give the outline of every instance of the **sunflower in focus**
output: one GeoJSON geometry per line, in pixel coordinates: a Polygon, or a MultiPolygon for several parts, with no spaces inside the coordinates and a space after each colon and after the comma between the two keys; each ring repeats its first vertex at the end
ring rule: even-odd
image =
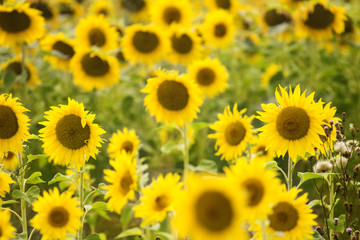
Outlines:
{"type": "Polygon", "coordinates": [[[99,137],[106,132],[97,125],[93,123],[95,116],[94,114],[88,114],[89,112],[84,110],[84,106],[73,100],[69,98],[68,101],[68,105],[61,105],[58,107],[53,106],[50,111],[44,113],[47,120],[39,123],[45,127],[39,130],[41,140],[43,141],[44,152],[49,155],[49,159],[58,165],[70,165],[78,169],[83,166],[90,156],[94,158],[98,151],[97,147],[101,147],[102,139],[99,137]]]}
{"type": "Polygon", "coordinates": [[[114,6],[112,2],[107,0],[98,0],[96,1],[90,5],[89,12],[95,15],[102,15],[105,17],[110,17],[114,15],[114,6]]]}
{"type": "Polygon", "coordinates": [[[10,192],[10,184],[15,183],[9,174],[5,172],[0,172],[0,197],[5,197],[6,193],[9,192],[10,192]]]}
{"type": "Polygon", "coordinates": [[[131,62],[135,63],[139,62],[147,64],[151,64],[160,61],[169,50],[169,42],[166,36],[165,37],[163,32],[154,26],[149,25],[145,26],[135,24],[126,28],[124,36],[121,43],[123,51],[125,58],[131,62]]]}
{"type": "Polygon", "coordinates": [[[10,46],[24,42],[29,44],[39,39],[43,36],[45,32],[44,23],[44,19],[41,15],[41,12],[35,9],[30,8],[29,4],[25,3],[19,3],[13,6],[8,6],[0,5],[0,45],[10,46]]]}
{"type": "Polygon", "coordinates": [[[203,94],[212,98],[218,94],[224,92],[226,87],[229,85],[227,83],[229,75],[225,66],[221,64],[221,63],[218,59],[214,59],[207,58],[203,60],[198,60],[194,62],[188,66],[188,72],[191,79],[194,79],[203,94]]]}
{"type": "Polygon", "coordinates": [[[174,211],[174,204],[175,200],[182,188],[182,183],[179,183],[180,177],[177,173],[173,174],[169,173],[164,178],[161,174],[156,180],[154,178],[150,185],[142,189],[142,194],[143,194],[140,198],[141,203],[134,207],[135,217],[140,218],[145,218],[141,225],[144,226],[157,222],[163,221],[166,217],[168,213],[174,211]]]}
{"type": "Polygon", "coordinates": [[[78,48],[75,54],[70,62],[70,68],[73,73],[74,84],[81,87],[85,91],[90,91],[93,89],[101,89],[112,86],[119,81],[120,74],[120,70],[118,60],[114,57],[103,53],[98,51],[94,52],[87,48],[78,48]]]}
{"type": "Polygon", "coordinates": [[[308,38],[316,40],[321,40],[328,39],[332,37],[334,32],[338,34],[342,33],[344,30],[344,20],[346,19],[345,12],[344,8],[332,5],[327,5],[321,2],[327,2],[325,1],[321,1],[319,2],[315,2],[310,6],[306,8],[302,8],[298,9],[295,14],[296,26],[296,33],[298,37],[308,38]]]}
{"type": "Polygon", "coordinates": [[[297,85],[293,93],[291,87],[288,94],[285,89],[279,86],[281,94],[276,90],[275,95],[279,106],[273,103],[267,104],[262,104],[262,108],[265,112],[258,112],[259,116],[257,118],[265,123],[264,127],[259,128],[260,136],[267,141],[267,146],[266,150],[270,149],[276,152],[277,155],[284,157],[287,151],[293,162],[297,160],[296,156],[305,157],[306,151],[314,156],[314,147],[318,148],[321,146],[322,142],[319,135],[323,134],[324,131],[322,127],[324,116],[321,106],[314,103],[314,92],[306,97],[305,92],[301,93],[299,84],[297,85]]]}
{"type": "Polygon", "coordinates": [[[216,155],[222,155],[221,159],[224,159],[228,161],[231,161],[241,156],[247,145],[251,141],[253,137],[253,128],[251,122],[255,116],[243,116],[247,109],[244,109],[239,112],[237,109],[237,104],[235,104],[233,108],[233,112],[231,112],[230,106],[227,106],[224,111],[224,114],[218,114],[219,121],[218,121],[213,124],[209,127],[217,132],[216,133],[207,135],[209,138],[216,139],[215,148],[219,150],[217,150],[216,155]]]}
{"type": "Polygon", "coordinates": [[[26,141],[29,135],[30,135],[28,129],[30,119],[23,113],[30,110],[25,109],[19,101],[18,103],[18,98],[12,98],[12,94],[1,94],[0,97],[0,156],[9,151],[16,153],[22,152],[23,148],[23,141],[26,141]]]}
{"type": "Polygon", "coordinates": [[[44,192],[43,196],[39,196],[37,200],[32,204],[33,210],[37,213],[34,218],[30,220],[31,225],[40,231],[44,239],[66,239],[67,234],[71,234],[75,235],[77,231],[81,226],[81,223],[79,217],[83,214],[78,206],[79,202],[77,198],[73,198],[72,195],[73,193],[68,191],[60,194],[58,189],[54,188],[53,190],[49,190],[49,192],[44,192]]]}
{"type": "Polygon", "coordinates": [[[166,72],[162,70],[158,70],[156,73],[156,77],[148,79],[147,85],[140,91],[147,94],[144,100],[144,103],[151,116],[155,116],[158,122],[174,123],[180,126],[196,118],[199,111],[199,107],[202,103],[202,99],[200,97],[200,90],[194,82],[190,79],[188,75],[181,75],[179,76],[177,71],[172,71],[166,72]]]}
{"type": "Polygon", "coordinates": [[[140,143],[138,136],[136,135],[135,130],[130,130],[130,131],[126,128],[124,128],[123,131],[118,130],[117,132],[113,134],[109,140],[109,143],[107,151],[111,159],[115,159],[117,155],[122,154],[120,153],[124,152],[127,154],[132,157],[135,157],[138,151],[138,147],[140,143]]]}
{"type": "Polygon", "coordinates": [[[119,0],[120,6],[120,7],[124,12],[125,14],[129,16],[129,19],[131,19],[135,21],[144,20],[148,17],[148,0],[119,0]]]}
{"type": "Polygon", "coordinates": [[[133,157],[123,152],[116,156],[115,160],[110,161],[110,165],[114,168],[114,170],[106,169],[104,171],[105,176],[105,180],[111,184],[103,188],[109,191],[105,194],[105,199],[109,199],[108,202],[108,207],[110,210],[120,214],[122,209],[126,204],[130,200],[135,200],[135,193],[137,186],[138,177],[136,173],[136,161],[133,157]]]}
{"type": "Polygon", "coordinates": [[[0,158],[0,164],[2,164],[7,171],[13,171],[17,168],[19,163],[16,154],[10,151],[9,152],[5,152],[3,156],[1,157],[0,158]]]}
{"type": "Polygon", "coordinates": [[[271,149],[267,149],[267,141],[263,138],[258,137],[254,139],[255,144],[251,149],[251,153],[254,160],[255,161],[259,161],[266,162],[273,161],[276,156],[276,152],[271,149]]]}
{"type": "Polygon", "coordinates": [[[237,0],[205,0],[205,3],[207,7],[208,7],[210,11],[215,10],[224,10],[234,14],[238,13],[236,12],[242,8],[237,0]]]}
{"type": "Polygon", "coordinates": [[[241,226],[242,222],[248,211],[246,207],[246,201],[243,194],[239,193],[229,180],[222,178],[200,177],[193,174],[188,176],[185,191],[179,194],[175,206],[176,214],[173,222],[174,228],[181,238],[188,237],[194,240],[208,240],[231,239],[243,240],[248,239],[241,226]]]}
{"type": "Polygon", "coordinates": [[[0,230],[1,236],[0,234],[1,240],[15,239],[15,235],[12,233],[16,232],[16,228],[14,228],[11,224],[11,220],[10,222],[11,216],[10,211],[6,210],[0,210],[0,230]]]}

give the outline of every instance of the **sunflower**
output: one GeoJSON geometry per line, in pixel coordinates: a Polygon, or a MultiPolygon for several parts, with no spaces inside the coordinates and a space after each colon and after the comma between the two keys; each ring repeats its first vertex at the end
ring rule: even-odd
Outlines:
{"type": "Polygon", "coordinates": [[[0,97],[0,157],[4,153],[10,151],[16,153],[22,152],[23,146],[23,141],[26,141],[29,135],[28,128],[30,119],[23,113],[30,110],[25,109],[19,101],[18,103],[18,98],[12,98],[12,94],[1,94],[0,97]]]}
{"type": "Polygon", "coordinates": [[[76,39],[77,43],[83,47],[88,47],[95,46],[99,48],[104,51],[111,50],[117,48],[117,33],[115,28],[110,25],[110,24],[102,14],[97,16],[89,16],[86,18],[81,19],[79,23],[76,28],[76,39]]]}
{"type": "Polygon", "coordinates": [[[276,156],[275,151],[274,151],[271,149],[267,149],[267,141],[263,138],[258,137],[254,139],[255,144],[251,149],[251,153],[254,160],[255,161],[262,161],[264,162],[273,161],[276,156]]]}
{"type": "Polygon", "coordinates": [[[136,21],[137,20],[145,20],[148,16],[148,0],[119,0],[121,9],[123,10],[126,15],[129,15],[129,18],[136,21]]]}
{"type": "Polygon", "coordinates": [[[173,24],[177,24],[184,27],[191,27],[192,15],[192,7],[191,3],[187,0],[180,0],[176,1],[166,0],[158,0],[153,3],[150,10],[152,22],[159,26],[166,28],[173,24]]]}
{"type": "Polygon", "coordinates": [[[290,87],[289,94],[280,86],[279,86],[281,94],[276,90],[275,95],[279,106],[273,103],[261,105],[264,112],[257,112],[261,116],[256,117],[267,124],[260,128],[259,127],[260,134],[267,142],[267,149],[270,149],[276,152],[278,156],[285,156],[287,151],[293,161],[297,161],[296,156],[304,157],[306,152],[314,155],[314,147],[318,148],[322,145],[319,135],[323,134],[324,131],[322,127],[324,116],[320,105],[313,103],[314,92],[306,97],[305,92],[301,94],[299,85],[297,85],[293,93],[290,87]]]}
{"type": "Polygon", "coordinates": [[[41,15],[41,12],[35,9],[29,7],[29,4],[25,3],[19,3],[13,6],[6,6],[0,5],[0,45],[4,45],[9,46],[20,43],[24,42],[29,44],[42,37],[45,32],[44,23],[44,19],[41,15]]]}
{"type": "Polygon", "coordinates": [[[136,173],[136,161],[133,157],[129,155],[124,152],[120,153],[122,154],[117,155],[115,160],[110,161],[110,165],[115,169],[113,170],[105,169],[104,172],[105,176],[105,180],[111,184],[103,188],[109,191],[105,194],[105,199],[109,199],[108,203],[108,207],[110,210],[120,214],[122,209],[126,204],[130,200],[135,200],[135,190],[137,189],[137,185],[138,177],[136,173]]]}
{"type": "Polygon", "coordinates": [[[277,75],[281,69],[281,66],[279,64],[271,63],[266,69],[264,73],[262,74],[261,79],[261,84],[263,88],[267,88],[269,85],[269,84],[273,78],[273,77],[277,75]]]}
{"type": "MultiPolygon", "coordinates": [[[[40,80],[38,76],[37,70],[34,65],[26,61],[24,65],[26,74],[26,80],[25,80],[30,89],[34,89],[34,87],[40,83],[40,80]]],[[[0,66],[0,70],[4,70],[12,73],[17,77],[22,75],[22,61],[19,57],[15,57],[17,58],[11,59],[0,66]]]]}
{"type": "Polygon", "coordinates": [[[114,6],[112,2],[107,0],[98,0],[96,1],[90,5],[89,12],[95,15],[102,15],[105,17],[110,17],[114,15],[114,6]]]}
{"type": "Polygon", "coordinates": [[[237,0],[206,0],[205,3],[209,10],[224,10],[234,14],[238,13],[236,12],[242,8],[237,0]]]}
{"type": "MultiPolygon", "coordinates": [[[[269,222],[265,230],[269,238],[266,239],[272,240],[293,239],[312,239],[312,235],[313,231],[312,226],[316,224],[315,220],[316,216],[312,211],[307,204],[307,193],[303,194],[302,196],[298,197],[297,196],[300,191],[295,189],[297,188],[293,188],[288,192],[285,190],[278,192],[276,196],[276,201],[270,210],[273,212],[266,217],[269,222]]],[[[262,239],[261,234],[262,230],[260,225],[254,224],[253,229],[257,230],[255,234],[255,238],[260,240],[262,239]]]]}
{"type": "Polygon", "coordinates": [[[215,59],[206,58],[206,59],[193,62],[192,64],[188,66],[188,71],[190,78],[195,80],[201,90],[202,94],[208,96],[212,98],[218,94],[224,92],[226,87],[229,85],[227,83],[229,75],[225,66],[221,64],[221,63],[217,58],[215,59]]]}
{"type": "Polygon", "coordinates": [[[247,195],[247,206],[250,211],[247,216],[248,221],[261,220],[266,220],[267,215],[271,213],[271,204],[276,201],[277,193],[280,188],[280,180],[276,176],[276,171],[266,169],[263,161],[258,160],[247,163],[247,159],[241,158],[237,160],[236,165],[231,166],[230,169],[225,169],[225,172],[230,181],[232,181],[235,186],[238,186],[238,190],[240,194],[246,191],[247,195]]]}
{"type": "Polygon", "coordinates": [[[3,153],[5,154],[1,157],[0,158],[0,164],[2,164],[7,171],[13,171],[17,168],[19,163],[18,164],[18,159],[15,153],[8,151],[10,152],[3,153]]]}
{"type": "MultiPolygon", "coordinates": [[[[184,144],[183,129],[178,126],[174,124],[168,124],[161,127],[159,133],[160,138],[161,142],[161,145],[164,146],[165,144],[174,145],[180,146],[184,144]]],[[[187,135],[186,137],[188,146],[191,146],[194,142],[194,130],[192,127],[188,127],[190,128],[187,128],[187,135]]],[[[175,148],[174,150],[179,150],[179,148],[175,148]]]]}
{"type": "Polygon", "coordinates": [[[252,116],[241,116],[247,111],[244,109],[239,112],[237,109],[237,104],[235,104],[233,108],[233,112],[231,112],[230,106],[227,106],[224,111],[224,114],[218,114],[219,121],[218,121],[213,124],[209,127],[217,132],[216,133],[207,135],[208,137],[216,140],[215,148],[218,149],[216,155],[222,155],[221,159],[224,159],[228,161],[231,161],[242,155],[243,152],[247,146],[248,142],[252,140],[253,128],[251,122],[254,117],[252,116]]]}
{"type": "Polygon", "coordinates": [[[16,228],[12,227],[10,219],[11,219],[10,211],[6,210],[0,210],[0,236],[2,240],[15,239],[15,235],[12,233],[16,232],[16,228]]]}
{"type": "Polygon", "coordinates": [[[179,25],[175,25],[171,27],[169,36],[171,49],[170,53],[167,58],[170,62],[175,63],[182,63],[187,64],[201,57],[202,51],[201,38],[194,32],[189,29],[183,28],[179,25]]]}
{"type": "Polygon", "coordinates": [[[224,48],[233,42],[234,36],[236,32],[236,28],[234,22],[233,16],[227,12],[223,10],[217,10],[207,14],[205,18],[204,22],[200,29],[203,38],[205,42],[205,44],[220,48],[224,48]]]}
{"type": "Polygon", "coordinates": [[[136,134],[134,129],[129,131],[127,128],[124,128],[123,131],[118,130],[117,132],[113,134],[109,140],[109,143],[107,151],[111,159],[115,159],[117,155],[122,154],[120,153],[124,151],[127,154],[132,157],[135,157],[138,151],[138,147],[140,143],[139,139],[136,134]]]}
{"type": "Polygon", "coordinates": [[[336,6],[331,5],[327,6],[324,2],[326,1],[322,1],[318,2],[315,2],[310,6],[306,8],[301,8],[295,13],[296,25],[296,32],[297,36],[305,38],[310,38],[316,40],[330,39],[333,35],[333,31],[338,34],[342,33],[344,30],[344,20],[346,19],[345,12],[344,8],[336,6]]]}
{"type": "Polygon", "coordinates": [[[45,1],[41,0],[31,0],[30,3],[30,7],[38,10],[41,12],[41,16],[45,19],[46,22],[55,23],[56,23],[58,15],[58,12],[54,9],[53,5],[50,4],[45,1]]]}
{"type": "Polygon", "coordinates": [[[74,40],[69,39],[65,37],[63,33],[58,33],[57,35],[49,34],[48,34],[42,39],[40,43],[42,49],[48,52],[55,53],[44,56],[44,60],[48,61],[55,68],[63,70],[69,71],[69,65],[70,61],[74,55],[75,54],[74,45],[74,40]]]}
{"type": "Polygon", "coordinates": [[[4,172],[0,172],[0,197],[5,197],[6,193],[9,192],[10,192],[10,185],[11,183],[15,183],[12,179],[10,175],[8,173],[4,172]]]}
{"type": "Polygon", "coordinates": [[[63,19],[64,20],[75,20],[78,18],[83,15],[84,10],[83,6],[75,1],[71,0],[57,0],[54,5],[54,6],[56,10],[63,19]]]}
{"type": "Polygon", "coordinates": [[[144,89],[140,91],[147,94],[144,100],[144,103],[151,116],[155,116],[158,122],[164,121],[166,123],[174,123],[178,125],[184,124],[197,118],[197,112],[200,112],[199,107],[202,103],[202,99],[200,97],[200,91],[196,84],[186,75],[182,75],[178,76],[178,71],[172,71],[166,72],[159,69],[156,73],[156,77],[148,79],[148,82],[144,89]]]}
{"type": "Polygon", "coordinates": [[[81,223],[79,217],[83,214],[78,206],[79,202],[77,198],[73,198],[72,195],[73,193],[68,191],[60,194],[58,189],[54,188],[53,190],[49,190],[49,192],[44,192],[43,196],[39,196],[37,201],[32,204],[33,210],[38,213],[29,221],[34,228],[38,229],[43,236],[44,239],[65,239],[67,234],[76,234],[77,230],[81,227],[81,223]]]}
{"type": "Polygon", "coordinates": [[[114,57],[103,53],[98,51],[94,52],[87,48],[79,48],[70,62],[70,68],[73,72],[74,80],[75,85],[79,86],[85,91],[89,91],[93,89],[100,89],[114,85],[115,83],[119,81],[120,71],[118,60],[114,57]]]}
{"type": "Polygon", "coordinates": [[[134,63],[139,62],[147,64],[151,64],[156,62],[162,59],[167,52],[169,48],[169,43],[168,39],[164,36],[164,32],[162,32],[154,26],[149,25],[145,26],[135,24],[126,28],[124,36],[121,43],[124,55],[127,60],[134,63]]]}
{"type": "Polygon", "coordinates": [[[61,105],[58,107],[51,107],[51,111],[45,112],[47,121],[39,122],[46,127],[39,130],[41,139],[43,143],[44,152],[49,155],[49,160],[50,160],[59,165],[70,165],[79,168],[83,166],[90,156],[94,158],[98,151],[97,147],[100,147],[102,142],[100,135],[106,132],[93,122],[95,115],[91,114],[84,110],[84,106],[73,100],[69,98],[68,101],[68,105],[61,105]]]}
{"type": "Polygon", "coordinates": [[[222,178],[199,177],[192,174],[188,176],[186,184],[187,187],[184,192],[178,195],[175,205],[176,213],[173,223],[174,227],[179,234],[179,238],[187,236],[194,240],[204,240],[235,239],[239,240],[248,239],[241,226],[242,221],[247,213],[246,202],[243,194],[239,193],[229,180],[222,178]]]}
{"type": "Polygon", "coordinates": [[[180,177],[177,173],[173,174],[169,173],[164,178],[161,174],[156,180],[154,178],[151,185],[146,187],[142,189],[142,194],[144,195],[140,197],[141,203],[134,207],[135,217],[140,218],[145,218],[141,225],[144,226],[157,222],[163,221],[166,217],[168,213],[174,211],[174,204],[175,200],[182,188],[182,183],[179,183],[180,177]]]}
{"type": "Polygon", "coordinates": [[[267,34],[276,34],[278,40],[283,40],[287,41],[291,40],[292,33],[291,28],[293,24],[293,20],[291,15],[286,11],[282,9],[279,9],[273,8],[268,10],[263,14],[263,15],[260,21],[264,33],[267,34]],[[271,29],[277,29],[272,33],[269,30],[271,29]]]}
{"type": "Polygon", "coordinates": [[[288,8],[295,9],[299,8],[301,5],[305,5],[303,4],[309,0],[278,0],[282,3],[285,4],[288,8]]]}

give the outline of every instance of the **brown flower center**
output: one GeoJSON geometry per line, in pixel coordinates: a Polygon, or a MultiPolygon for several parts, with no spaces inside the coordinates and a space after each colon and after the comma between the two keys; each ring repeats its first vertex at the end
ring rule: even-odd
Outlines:
{"type": "Polygon", "coordinates": [[[288,140],[297,140],[302,138],[306,136],[308,131],[310,127],[310,119],[308,115],[304,109],[296,107],[286,107],[280,112],[277,118],[276,123],[276,127],[279,134],[284,138],[288,140]]]}
{"type": "Polygon", "coordinates": [[[270,221],[270,227],[276,231],[290,231],[297,226],[297,223],[299,219],[299,215],[298,212],[294,206],[286,202],[278,202],[273,208],[273,213],[267,217],[270,221]]]}
{"type": "Polygon", "coordinates": [[[94,46],[94,45],[100,47],[104,46],[106,42],[106,38],[105,35],[102,30],[97,28],[92,28],[94,29],[91,29],[88,35],[88,38],[91,45],[94,46]]]}
{"type": "Polygon", "coordinates": [[[103,8],[104,9],[99,9],[97,13],[98,15],[102,15],[101,14],[105,16],[108,16],[109,15],[109,11],[107,9],[103,8]]]}
{"type": "Polygon", "coordinates": [[[180,22],[181,17],[181,13],[178,8],[174,7],[170,7],[166,8],[163,14],[163,20],[169,25],[174,22],[176,23],[180,22]]]}
{"type": "Polygon", "coordinates": [[[216,25],[215,26],[214,33],[216,37],[221,38],[225,36],[227,32],[227,28],[225,24],[221,23],[220,23],[216,25]]]}
{"type": "Polygon", "coordinates": [[[155,198],[155,210],[157,211],[161,211],[166,208],[170,205],[170,198],[169,200],[168,196],[164,195],[160,195],[155,198]]]}
{"type": "Polygon", "coordinates": [[[41,11],[42,15],[47,21],[53,19],[54,16],[53,12],[51,8],[46,2],[42,1],[37,1],[39,2],[32,2],[30,5],[30,7],[38,10],[41,11]]]}
{"type": "Polygon", "coordinates": [[[352,20],[349,16],[346,16],[346,20],[344,22],[345,26],[344,31],[341,35],[352,34],[354,31],[354,24],[352,20]]]}
{"type": "Polygon", "coordinates": [[[292,20],[290,15],[286,12],[281,10],[275,9],[271,9],[265,13],[264,19],[267,25],[271,27],[272,27],[285,23],[291,23],[292,20]]]}
{"type": "Polygon", "coordinates": [[[159,102],[162,106],[168,110],[174,111],[178,111],[184,109],[187,105],[189,100],[189,96],[187,88],[181,83],[173,80],[165,80],[165,81],[161,83],[157,90],[157,97],[159,102]]]}
{"type": "Polygon", "coordinates": [[[229,10],[231,7],[231,1],[229,0],[216,0],[216,4],[218,8],[223,8],[221,9],[229,10]]]}
{"type": "Polygon", "coordinates": [[[130,172],[128,170],[122,177],[120,183],[120,192],[124,195],[125,195],[130,191],[131,187],[134,182],[133,183],[133,179],[130,172]]]}
{"type": "Polygon", "coordinates": [[[18,122],[16,115],[13,110],[9,107],[4,105],[0,105],[0,139],[8,139],[15,135],[18,131],[19,127],[18,122]]]}
{"type": "Polygon", "coordinates": [[[82,68],[86,74],[93,77],[97,77],[104,76],[109,71],[110,67],[107,61],[100,58],[101,57],[95,56],[90,56],[90,53],[86,53],[82,58],[81,62],[82,68]]]}
{"type": "Polygon", "coordinates": [[[62,15],[73,16],[75,12],[73,8],[71,6],[64,3],[62,3],[58,5],[59,9],[59,13],[62,15]]]}
{"type": "Polygon", "coordinates": [[[265,192],[263,184],[257,179],[255,178],[250,178],[243,182],[243,186],[247,189],[248,193],[248,206],[253,207],[259,204],[263,198],[264,196],[264,192],[265,192]]]}
{"type": "Polygon", "coordinates": [[[126,61],[125,57],[124,56],[122,51],[120,50],[119,50],[116,55],[116,57],[118,60],[119,61],[122,63],[125,63],[126,61]]]}
{"type": "Polygon", "coordinates": [[[151,32],[145,31],[137,31],[134,36],[132,40],[133,44],[136,49],[142,53],[150,53],[156,49],[158,47],[159,43],[159,39],[157,35],[151,32]]]}
{"type": "MultiPolygon", "coordinates": [[[[6,70],[12,71],[16,76],[20,76],[22,73],[22,67],[20,62],[19,61],[15,61],[13,62],[12,62],[7,65],[6,70]]],[[[31,77],[31,74],[28,68],[25,65],[25,70],[27,75],[26,76],[26,81],[29,81],[31,77]]]]}
{"type": "Polygon", "coordinates": [[[127,152],[125,153],[130,153],[132,152],[134,147],[132,142],[128,141],[126,141],[122,144],[121,149],[121,150],[125,150],[127,152]]]}
{"type": "Polygon", "coordinates": [[[130,12],[135,13],[141,11],[145,6],[145,1],[143,0],[121,0],[121,5],[122,7],[130,12]]]}
{"type": "Polygon", "coordinates": [[[189,53],[192,49],[193,43],[192,39],[186,34],[182,34],[181,36],[176,36],[176,34],[174,34],[171,38],[172,49],[178,53],[181,54],[185,54],[189,53]]]}
{"type": "Polygon", "coordinates": [[[72,46],[62,41],[57,41],[53,44],[52,48],[53,50],[58,51],[62,55],[64,59],[68,60],[72,58],[75,53],[75,52],[72,46]]]}
{"type": "Polygon", "coordinates": [[[239,145],[245,137],[246,133],[246,130],[244,126],[241,122],[237,121],[238,122],[233,122],[229,124],[228,125],[225,130],[225,137],[226,141],[229,145],[234,146],[239,145]]]}
{"type": "Polygon", "coordinates": [[[67,225],[69,221],[70,215],[69,217],[69,212],[63,207],[55,207],[53,208],[52,208],[48,216],[48,221],[51,226],[57,228],[61,228],[67,225]]]}
{"type": "Polygon", "coordinates": [[[208,86],[212,84],[215,80],[216,74],[215,76],[215,72],[211,69],[206,67],[199,70],[201,71],[198,72],[196,77],[197,83],[203,86],[208,86]]]}
{"type": "Polygon", "coordinates": [[[329,10],[326,8],[321,4],[317,3],[314,7],[313,11],[309,13],[308,12],[307,20],[305,20],[304,24],[312,28],[317,29],[325,29],[329,27],[333,22],[335,18],[334,14],[329,10]]]}
{"type": "Polygon", "coordinates": [[[12,159],[14,155],[14,153],[10,151],[8,151],[5,155],[3,159],[3,160],[7,161],[12,159]]]}
{"type": "Polygon", "coordinates": [[[31,19],[30,18],[26,13],[17,11],[18,10],[14,10],[10,12],[0,12],[0,28],[4,30],[5,32],[14,33],[18,33],[22,32],[30,27],[31,23],[31,19]]]}
{"type": "Polygon", "coordinates": [[[258,156],[266,156],[268,153],[268,151],[266,151],[266,147],[264,146],[258,146],[257,150],[256,148],[256,154],[257,152],[258,156]]]}

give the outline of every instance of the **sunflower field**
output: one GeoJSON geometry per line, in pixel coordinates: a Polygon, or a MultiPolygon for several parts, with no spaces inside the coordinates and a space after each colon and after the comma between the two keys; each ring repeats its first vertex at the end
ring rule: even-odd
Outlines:
{"type": "Polygon", "coordinates": [[[144,240],[360,240],[360,0],[0,0],[0,240],[16,239],[23,240],[109,240],[113,239],[144,240]]]}

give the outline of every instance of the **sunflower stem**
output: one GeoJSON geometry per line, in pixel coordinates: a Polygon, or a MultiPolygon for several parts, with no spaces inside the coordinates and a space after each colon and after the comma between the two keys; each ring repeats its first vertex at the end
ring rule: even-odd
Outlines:
{"type": "MultiPolygon", "coordinates": [[[[334,219],[334,184],[333,179],[331,175],[329,175],[330,185],[329,202],[330,210],[329,215],[329,219],[332,220],[334,219]]],[[[333,231],[330,227],[330,238],[333,234],[333,231]]]]}
{"type": "Polygon", "coordinates": [[[262,221],[261,225],[262,231],[262,240],[267,240],[266,231],[266,225],[265,221],[262,221]]]}
{"type": "Polygon", "coordinates": [[[288,176],[287,180],[288,190],[289,192],[292,187],[292,178],[293,168],[293,164],[292,160],[290,156],[288,156],[288,176]]]}
{"type": "Polygon", "coordinates": [[[184,152],[183,150],[184,158],[184,166],[183,179],[184,183],[186,183],[187,175],[187,171],[189,163],[189,148],[187,138],[187,131],[186,124],[183,125],[183,130],[184,146],[184,152]]]}
{"type": "MultiPolygon", "coordinates": [[[[84,202],[84,170],[82,166],[80,169],[79,175],[80,179],[79,196],[79,200],[80,202],[79,207],[81,212],[82,212],[84,207],[83,208],[84,202]]],[[[82,240],[83,238],[83,226],[84,222],[81,216],[80,217],[81,225],[79,230],[78,233],[78,240],[82,240]]]]}
{"type": "MultiPolygon", "coordinates": [[[[25,240],[29,239],[28,238],[27,227],[26,206],[26,203],[24,199],[21,199],[21,216],[22,226],[23,232],[25,236],[25,240]]],[[[24,163],[21,153],[18,153],[17,156],[19,160],[20,166],[24,166],[22,167],[24,168],[20,175],[20,179],[19,186],[21,192],[25,193],[25,188],[26,180],[25,178],[26,166],[24,163]]]]}

